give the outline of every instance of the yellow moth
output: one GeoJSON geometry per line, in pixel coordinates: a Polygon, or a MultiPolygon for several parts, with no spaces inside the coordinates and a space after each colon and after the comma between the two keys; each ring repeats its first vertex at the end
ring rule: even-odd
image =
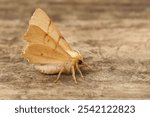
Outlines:
{"type": "Polygon", "coordinates": [[[23,51],[23,57],[29,61],[27,62],[34,64],[36,70],[38,70],[43,73],[48,74],[56,74],[58,73],[57,79],[54,81],[57,82],[60,77],[61,73],[67,73],[71,72],[75,83],[77,83],[77,80],[75,76],[75,71],[77,70],[80,74],[82,78],[84,78],[80,69],[85,63],[83,62],[83,58],[79,52],[72,49],[66,41],[63,36],[60,32],[56,26],[44,11],[38,8],[35,11],[29,22],[29,26],[27,32],[26,32],[24,37],[27,42],[27,45],[23,51]]]}

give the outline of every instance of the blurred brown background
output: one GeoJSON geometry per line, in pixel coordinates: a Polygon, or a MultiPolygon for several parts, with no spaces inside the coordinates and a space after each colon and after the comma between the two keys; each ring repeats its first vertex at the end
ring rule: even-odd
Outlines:
{"type": "Polygon", "coordinates": [[[0,99],[150,99],[150,1],[146,0],[72,0],[0,0],[0,99]],[[23,46],[24,46],[23,35],[27,28],[29,19],[36,8],[42,8],[51,18],[57,24],[71,46],[81,52],[84,57],[86,62],[90,64],[94,70],[94,72],[86,68],[82,70],[87,80],[83,81],[77,74],[79,84],[75,86],[71,75],[67,75],[63,74],[57,84],[53,83],[57,75],[45,75],[34,70],[33,66],[29,64],[20,56],[23,46]]]}

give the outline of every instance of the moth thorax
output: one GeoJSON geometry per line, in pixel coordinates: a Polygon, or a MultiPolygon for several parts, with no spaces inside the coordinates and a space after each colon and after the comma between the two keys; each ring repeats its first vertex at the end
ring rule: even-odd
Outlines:
{"type": "Polygon", "coordinates": [[[78,51],[72,50],[74,51],[67,51],[70,56],[74,59],[78,59],[78,60],[82,58],[80,53],[78,51]]]}
{"type": "Polygon", "coordinates": [[[68,51],[68,54],[72,57],[71,64],[73,65],[77,65],[75,64],[80,62],[78,61],[82,61],[82,57],[80,53],[77,51],[68,51]]]}

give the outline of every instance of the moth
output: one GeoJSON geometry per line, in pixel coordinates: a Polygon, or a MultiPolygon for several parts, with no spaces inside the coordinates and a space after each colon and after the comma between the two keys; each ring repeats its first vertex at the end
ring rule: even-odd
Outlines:
{"type": "Polygon", "coordinates": [[[35,69],[43,73],[48,74],[58,74],[57,78],[55,81],[56,83],[59,79],[61,74],[64,73],[69,73],[71,72],[75,83],[77,83],[77,79],[75,75],[75,71],[78,71],[83,79],[84,77],[80,69],[81,67],[86,65],[80,52],[72,49],[67,42],[52,20],[51,20],[45,12],[39,8],[35,10],[35,11],[29,22],[29,25],[27,31],[24,36],[24,38],[27,42],[27,44],[23,50],[22,56],[23,54],[23,56],[29,63],[34,64],[35,69]]]}

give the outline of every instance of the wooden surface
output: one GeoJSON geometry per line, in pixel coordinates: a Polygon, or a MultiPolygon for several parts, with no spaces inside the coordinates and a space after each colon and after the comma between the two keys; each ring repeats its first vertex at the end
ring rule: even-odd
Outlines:
{"type": "Polygon", "coordinates": [[[110,1],[102,0],[42,0],[0,0],[0,99],[150,99],[150,6],[150,2],[147,0],[108,0],[110,1]],[[85,82],[80,78],[79,74],[77,75],[79,84],[75,86],[71,75],[65,74],[61,76],[61,78],[57,84],[53,83],[57,75],[44,75],[34,70],[33,66],[27,63],[20,55],[25,42],[23,40],[23,35],[27,28],[30,17],[34,11],[34,10],[39,7],[46,11],[53,21],[57,24],[64,35],[73,48],[79,50],[84,57],[86,62],[92,65],[93,71],[86,68],[81,69],[86,78],[85,82]]]}

